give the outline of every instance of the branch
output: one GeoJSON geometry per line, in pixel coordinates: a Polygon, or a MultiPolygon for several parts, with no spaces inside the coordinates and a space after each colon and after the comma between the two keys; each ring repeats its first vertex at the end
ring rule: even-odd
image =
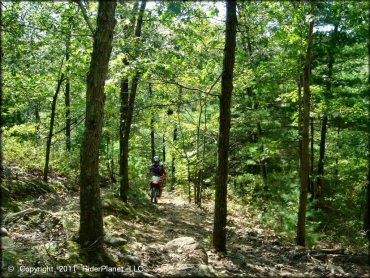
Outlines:
{"type": "Polygon", "coordinates": [[[215,97],[219,97],[219,95],[214,94],[210,93],[214,85],[216,84],[219,78],[218,78],[215,83],[215,84],[213,84],[210,91],[208,92],[198,88],[194,88],[188,87],[178,83],[179,82],[174,81],[170,81],[161,79],[155,79],[153,80],[158,80],[163,83],[168,84],[176,85],[184,89],[192,90],[193,91],[197,91],[202,93],[206,95],[209,95],[215,97]]]}
{"type": "Polygon", "coordinates": [[[92,34],[93,36],[95,32],[95,31],[93,26],[89,18],[86,10],[81,0],[72,0],[77,3],[83,14],[83,16],[92,34]]]}

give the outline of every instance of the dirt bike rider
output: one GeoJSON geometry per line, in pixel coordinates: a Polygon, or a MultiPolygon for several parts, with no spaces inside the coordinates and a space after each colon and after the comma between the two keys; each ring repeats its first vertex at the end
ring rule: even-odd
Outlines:
{"type": "MultiPolygon", "coordinates": [[[[164,184],[164,180],[167,178],[167,174],[163,164],[160,163],[160,159],[159,156],[154,156],[153,159],[153,163],[150,168],[148,175],[151,176],[156,176],[161,177],[160,181],[159,194],[158,198],[159,197],[161,196],[164,184]]],[[[152,189],[153,186],[153,182],[150,183],[150,188],[152,189]]]]}

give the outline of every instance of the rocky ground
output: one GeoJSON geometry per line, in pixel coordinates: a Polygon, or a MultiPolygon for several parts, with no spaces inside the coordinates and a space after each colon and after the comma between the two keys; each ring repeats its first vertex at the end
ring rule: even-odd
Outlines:
{"type": "MultiPolygon", "coordinates": [[[[157,205],[151,204],[147,200],[140,198],[126,205],[119,200],[113,188],[105,188],[103,192],[104,222],[106,234],[106,252],[123,272],[124,276],[157,277],[185,276],[218,277],[243,277],[247,276],[260,277],[368,277],[370,273],[366,254],[354,254],[344,249],[307,249],[288,243],[270,230],[263,229],[253,215],[240,206],[230,203],[228,219],[228,254],[216,254],[212,249],[211,242],[213,219],[213,211],[212,202],[205,203],[201,209],[190,204],[175,193],[165,192],[157,205]]],[[[122,276],[122,272],[109,271],[102,274],[100,270],[86,269],[86,264],[80,256],[78,246],[75,241],[78,230],[79,217],[78,192],[69,190],[61,191],[49,190],[44,185],[46,193],[41,194],[36,198],[29,198],[10,209],[3,209],[2,247],[3,255],[3,277],[33,276],[46,276],[72,277],[79,276],[122,276]],[[20,272],[20,266],[39,267],[53,267],[52,271],[33,273],[24,269],[20,272]]],[[[62,184],[63,180],[57,181],[62,184]]]]}

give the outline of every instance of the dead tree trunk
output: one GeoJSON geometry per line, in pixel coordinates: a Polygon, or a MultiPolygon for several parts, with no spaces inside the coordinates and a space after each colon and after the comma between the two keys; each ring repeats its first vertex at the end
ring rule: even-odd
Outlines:
{"type": "Polygon", "coordinates": [[[221,85],[220,110],[218,144],[218,162],[216,175],[217,179],[216,187],[215,208],[213,238],[213,246],[217,251],[226,252],[226,229],[227,207],[227,191],[228,169],[230,120],[231,118],[231,96],[233,88],[233,74],[235,59],[236,35],[236,27],[237,23],[236,10],[236,1],[227,1],[226,6],[226,34],[224,54],[222,80],[221,85]]]}
{"type": "Polygon", "coordinates": [[[100,0],[99,4],[97,20],[97,29],[94,35],[93,51],[91,55],[91,59],[89,71],[87,77],[86,109],[85,128],[81,147],[80,170],[80,218],[79,241],[82,248],[92,254],[98,254],[102,250],[104,233],[103,230],[103,216],[101,207],[101,203],[99,181],[99,147],[101,138],[103,119],[105,97],[104,92],[104,86],[108,71],[108,65],[112,48],[113,33],[116,22],[115,17],[116,1],[104,1],[100,0]]]}
{"type": "Polygon", "coordinates": [[[47,139],[46,152],[44,170],[43,176],[43,180],[46,182],[48,181],[49,161],[50,157],[50,153],[51,145],[53,134],[54,123],[56,106],[57,98],[60,91],[61,86],[64,80],[64,73],[62,73],[58,81],[57,82],[57,86],[56,91],[53,97],[51,111],[50,123],[49,128],[49,133],[47,139]]]}
{"type": "Polygon", "coordinates": [[[305,226],[306,222],[307,194],[309,183],[309,126],[310,104],[311,93],[310,92],[310,74],[312,51],[312,37],[314,22],[313,16],[314,14],[314,0],[311,0],[311,8],[310,13],[312,17],[310,21],[308,36],[308,41],[306,57],[306,61],[304,71],[304,86],[303,109],[302,149],[301,152],[301,165],[300,169],[301,183],[300,195],[299,204],[298,221],[297,228],[297,244],[300,245],[305,246],[306,231],[305,226]]]}

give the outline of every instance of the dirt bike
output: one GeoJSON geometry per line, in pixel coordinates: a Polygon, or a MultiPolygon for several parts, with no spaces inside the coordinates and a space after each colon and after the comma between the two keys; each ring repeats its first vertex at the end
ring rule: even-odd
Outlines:
{"type": "Polygon", "coordinates": [[[151,203],[154,199],[154,201],[156,204],[158,200],[157,200],[160,194],[161,188],[161,182],[162,178],[158,176],[153,175],[152,178],[152,184],[150,190],[151,203]]]}

